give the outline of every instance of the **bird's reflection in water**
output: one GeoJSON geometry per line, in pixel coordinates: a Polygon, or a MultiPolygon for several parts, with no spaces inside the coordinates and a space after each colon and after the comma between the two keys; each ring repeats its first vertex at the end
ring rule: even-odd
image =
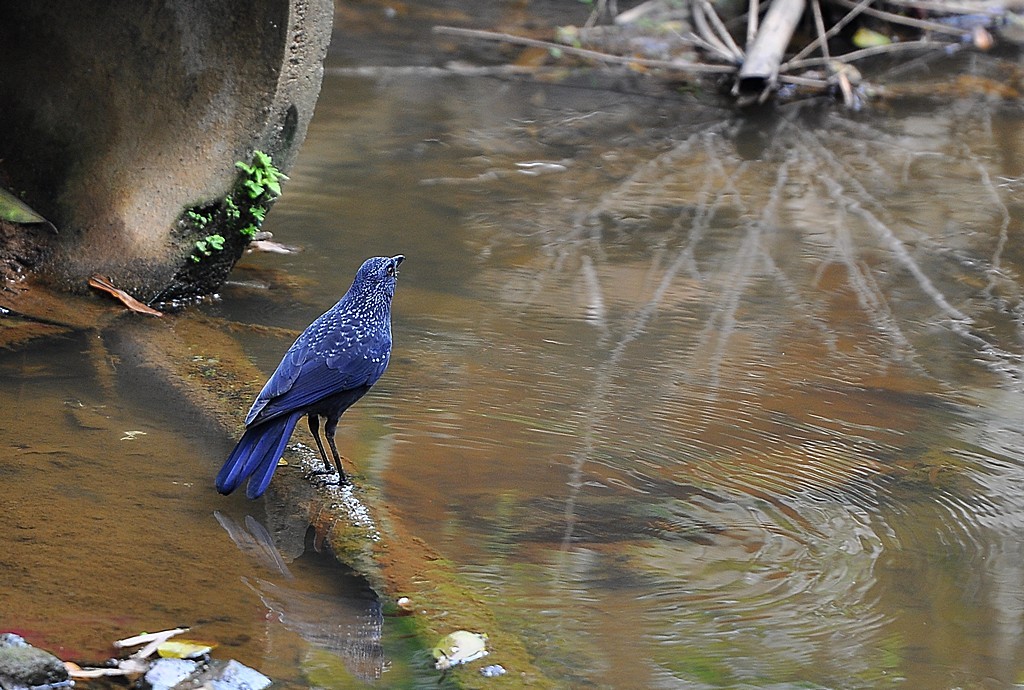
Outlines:
{"type": "MultiPolygon", "coordinates": [[[[286,584],[278,584],[259,577],[245,578],[246,583],[259,597],[268,610],[268,618],[278,621],[287,629],[297,634],[313,647],[338,657],[349,673],[362,680],[378,680],[388,666],[381,641],[383,621],[382,609],[376,595],[364,582],[356,592],[349,588],[339,593],[333,585],[326,591],[316,591],[313,587],[324,582],[320,580],[304,582],[310,588],[300,589],[299,583],[304,580],[293,575],[266,528],[251,516],[246,515],[244,528],[231,518],[215,511],[215,517],[241,551],[250,556],[265,568],[280,575],[286,584]]],[[[333,578],[327,585],[337,584],[333,578]]]]}

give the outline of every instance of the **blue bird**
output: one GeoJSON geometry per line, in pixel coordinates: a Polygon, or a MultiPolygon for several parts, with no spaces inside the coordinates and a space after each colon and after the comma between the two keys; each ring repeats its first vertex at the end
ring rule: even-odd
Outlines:
{"type": "Polygon", "coordinates": [[[328,474],[336,469],[342,484],[348,482],[335,443],[335,432],[341,415],[368,391],[384,372],[389,362],[392,343],[390,313],[399,267],[406,257],[400,255],[392,257],[376,257],[365,260],[348,291],[333,307],[315,320],[293,343],[253,404],[245,420],[245,432],[217,475],[216,486],[220,493],[229,494],[248,478],[247,497],[256,498],[263,494],[297,422],[305,415],[328,474]],[[324,431],[334,459],[335,467],[329,462],[319,433],[321,417],[325,420],[324,431]]]}

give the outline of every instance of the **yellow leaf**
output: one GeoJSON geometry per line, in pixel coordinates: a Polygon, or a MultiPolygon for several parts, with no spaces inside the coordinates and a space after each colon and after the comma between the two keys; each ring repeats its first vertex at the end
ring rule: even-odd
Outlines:
{"type": "Polygon", "coordinates": [[[157,651],[160,657],[167,658],[190,659],[200,657],[210,652],[216,646],[212,644],[198,641],[180,639],[176,640],[169,640],[159,645],[157,651]]]}
{"type": "Polygon", "coordinates": [[[853,44],[859,48],[864,48],[888,45],[892,42],[890,38],[882,34],[867,28],[861,27],[855,33],[853,37],[853,44]]]}

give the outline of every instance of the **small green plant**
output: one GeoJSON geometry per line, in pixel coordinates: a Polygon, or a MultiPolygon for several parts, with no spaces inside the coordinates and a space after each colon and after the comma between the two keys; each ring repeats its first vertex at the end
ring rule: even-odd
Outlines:
{"type": "Polygon", "coordinates": [[[232,220],[236,220],[240,218],[240,211],[234,200],[230,195],[225,198],[225,213],[228,219],[232,220]]]}
{"type": "Polygon", "coordinates": [[[281,195],[280,181],[288,178],[273,165],[270,155],[258,150],[253,153],[252,163],[248,164],[239,160],[235,165],[247,175],[242,186],[247,190],[251,199],[255,201],[266,195],[272,198],[281,195]]]}
{"type": "Polygon", "coordinates": [[[213,219],[210,215],[197,212],[194,210],[189,210],[187,213],[188,217],[192,220],[195,225],[201,229],[205,228],[208,223],[213,219]]]}
{"type": "Polygon", "coordinates": [[[186,212],[185,218],[195,235],[204,235],[195,241],[190,259],[196,263],[226,248],[240,254],[243,246],[253,239],[264,221],[270,205],[281,193],[281,181],[288,179],[273,163],[269,154],[256,150],[249,164],[240,160],[234,164],[241,173],[232,192],[219,201],[206,206],[198,206],[186,212]],[[235,231],[244,239],[240,244],[235,238],[235,231]],[[225,234],[213,234],[208,231],[215,229],[219,230],[225,234]]]}
{"type": "Polygon", "coordinates": [[[224,247],[225,239],[222,235],[216,234],[211,234],[195,242],[195,250],[191,257],[194,262],[199,262],[202,256],[210,257],[213,251],[221,251],[224,247]]]}

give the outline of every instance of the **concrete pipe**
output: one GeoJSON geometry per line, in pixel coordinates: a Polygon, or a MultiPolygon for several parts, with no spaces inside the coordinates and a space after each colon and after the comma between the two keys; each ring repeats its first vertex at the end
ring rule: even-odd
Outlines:
{"type": "Polygon", "coordinates": [[[58,227],[42,254],[38,272],[64,287],[84,290],[89,276],[99,273],[145,302],[186,297],[216,288],[246,243],[229,238],[228,266],[197,267],[194,248],[197,234],[217,232],[182,221],[189,209],[209,209],[212,224],[223,220],[223,204],[238,181],[237,161],[249,162],[256,151],[266,152],[281,171],[290,168],[305,134],[321,85],[324,59],[331,34],[333,7],[329,0],[179,0],[86,2],[60,0],[44,3],[0,1],[0,42],[4,54],[0,80],[0,182],[58,227]]]}

